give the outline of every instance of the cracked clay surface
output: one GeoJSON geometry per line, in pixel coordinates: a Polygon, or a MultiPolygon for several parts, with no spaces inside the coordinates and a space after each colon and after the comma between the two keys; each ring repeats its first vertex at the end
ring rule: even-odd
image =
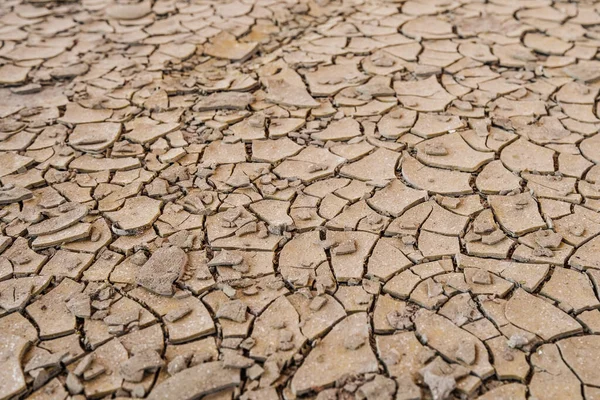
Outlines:
{"type": "Polygon", "coordinates": [[[600,400],[600,133],[600,4],[590,1],[512,0],[0,0],[0,399],[65,400],[106,399],[201,400],[600,400]]]}

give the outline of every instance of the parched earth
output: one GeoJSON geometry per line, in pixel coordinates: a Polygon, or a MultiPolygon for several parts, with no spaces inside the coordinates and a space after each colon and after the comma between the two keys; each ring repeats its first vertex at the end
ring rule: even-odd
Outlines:
{"type": "Polygon", "coordinates": [[[543,400],[600,399],[600,127],[598,95],[600,88],[600,3],[541,0],[211,0],[82,0],[74,2],[35,0],[0,0],[0,399],[73,400],[105,398],[240,400],[414,400],[418,399],[543,400]]]}

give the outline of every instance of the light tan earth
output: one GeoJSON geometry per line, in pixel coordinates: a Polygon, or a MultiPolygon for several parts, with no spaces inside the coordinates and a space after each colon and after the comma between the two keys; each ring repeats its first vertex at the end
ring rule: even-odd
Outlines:
{"type": "Polygon", "coordinates": [[[598,94],[600,87],[600,3],[541,0],[78,0],[1,0],[0,17],[0,400],[130,399],[182,400],[415,400],[419,399],[544,400],[600,399],[600,147],[598,94]]]}

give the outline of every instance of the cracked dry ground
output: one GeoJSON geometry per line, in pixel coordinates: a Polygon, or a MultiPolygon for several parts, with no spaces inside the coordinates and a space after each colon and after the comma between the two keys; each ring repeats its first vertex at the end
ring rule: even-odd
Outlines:
{"type": "Polygon", "coordinates": [[[534,399],[600,399],[600,141],[597,97],[600,90],[600,6],[588,1],[446,0],[247,0],[225,1],[185,0],[83,0],[76,2],[1,0],[0,13],[0,399],[73,400],[101,398],[289,400],[534,399]]]}

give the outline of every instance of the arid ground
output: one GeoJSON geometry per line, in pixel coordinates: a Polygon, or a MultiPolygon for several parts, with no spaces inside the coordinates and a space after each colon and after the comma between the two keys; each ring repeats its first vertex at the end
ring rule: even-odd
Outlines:
{"type": "Polygon", "coordinates": [[[416,400],[420,399],[541,400],[600,400],[600,104],[600,4],[589,1],[515,0],[0,0],[0,399],[62,400],[147,398],[154,400],[416,400]]]}

